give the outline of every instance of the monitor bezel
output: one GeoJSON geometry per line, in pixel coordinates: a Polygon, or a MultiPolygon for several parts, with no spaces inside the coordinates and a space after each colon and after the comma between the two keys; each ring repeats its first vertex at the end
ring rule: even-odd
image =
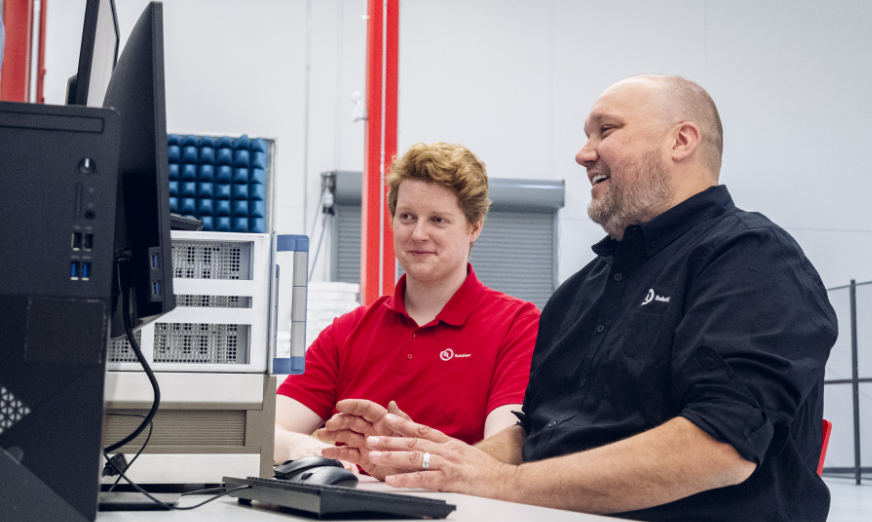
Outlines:
{"type": "MultiPolygon", "coordinates": [[[[111,7],[111,13],[116,36],[113,63],[113,70],[117,63],[121,47],[120,42],[120,31],[115,0],[87,0],[77,72],[68,82],[68,95],[67,104],[87,106],[96,44],[97,28],[102,2],[108,2],[111,7]]],[[[93,106],[102,108],[102,99],[100,104],[93,106]]]]}

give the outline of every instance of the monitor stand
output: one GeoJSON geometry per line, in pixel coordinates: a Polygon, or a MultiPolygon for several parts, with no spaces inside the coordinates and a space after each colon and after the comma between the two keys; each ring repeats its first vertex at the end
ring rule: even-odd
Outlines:
{"type": "MultiPolygon", "coordinates": [[[[162,511],[166,509],[139,492],[101,492],[99,499],[99,504],[98,511],[162,511]]],[[[154,497],[164,503],[174,507],[178,504],[181,494],[177,493],[149,493],[154,497]]]]}

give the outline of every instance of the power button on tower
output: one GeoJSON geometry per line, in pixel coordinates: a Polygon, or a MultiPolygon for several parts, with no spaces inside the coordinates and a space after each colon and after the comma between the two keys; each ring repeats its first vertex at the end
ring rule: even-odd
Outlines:
{"type": "Polygon", "coordinates": [[[78,165],[78,169],[81,173],[86,174],[93,174],[96,170],[96,166],[95,162],[91,159],[86,157],[81,160],[78,165]]]}

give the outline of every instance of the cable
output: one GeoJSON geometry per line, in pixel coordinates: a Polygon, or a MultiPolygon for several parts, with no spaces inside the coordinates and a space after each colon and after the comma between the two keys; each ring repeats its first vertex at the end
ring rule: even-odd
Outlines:
{"type": "Polygon", "coordinates": [[[225,496],[233,492],[252,487],[249,485],[240,486],[230,490],[226,490],[222,493],[193,506],[185,507],[176,507],[158,500],[137,484],[133,482],[122,472],[116,468],[109,458],[108,454],[104,449],[103,454],[109,463],[120,475],[124,480],[142,494],[154,502],[162,506],[167,510],[192,510],[223,496],[225,496]]]}
{"type": "MultiPolygon", "coordinates": [[[[154,497],[137,484],[130,480],[115,464],[110,458],[108,453],[131,442],[144,430],[145,426],[153,426],[153,419],[158,409],[160,402],[160,391],[158,383],[151,369],[145,359],[135,338],[133,330],[130,309],[130,275],[125,264],[130,258],[126,252],[119,257],[117,265],[123,303],[122,309],[125,329],[129,342],[149,380],[153,388],[154,400],[151,410],[137,429],[123,440],[103,449],[103,455],[107,462],[124,480],[147,498],[169,510],[191,510],[233,492],[252,487],[247,485],[228,490],[193,506],[180,508],[165,503],[154,497]]],[[[143,451],[149,440],[152,432],[151,427],[149,433],[142,447],[128,466],[129,467],[143,451]]],[[[132,414],[114,414],[118,415],[141,416],[132,414]]],[[[110,491],[118,484],[117,479],[110,491]]]]}
{"type": "Polygon", "coordinates": [[[126,438],[108,447],[104,451],[109,453],[127,444],[136,438],[152,420],[158,409],[160,402],[160,391],[158,383],[151,369],[147,363],[141,351],[133,331],[130,310],[130,283],[130,275],[125,268],[129,260],[120,258],[117,264],[122,293],[124,327],[130,344],[146,374],[152,386],[154,394],[154,401],[151,409],[146,417],[137,429],[126,438]]]}
{"type": "Polygon", "coordinates": [[[215,488],[209,488],[200,490],[196,490],[183,493],[182,492],[180,496],[194,495],[199,494],[206,494],[218,492],[223,492],[227,487],[217,487],[215,488]]]}
{"type": "MultiPolygon", "coordinates": [[[[153,430],[153,422],[149,422],[149,429],[147,437],[142,446],[133,458],[127,465],[128,470],[144,450],[150,440],[153,430]]],[[[110,416],[124,416],[146,418],[146,416],[138,414],[109,413],[110,416]]],[[[107,492],[112,492],[121,480],[120,474],[119,476],[107,492]]],[[[113,464],[112,468],[117,469],[113,464]]]]}

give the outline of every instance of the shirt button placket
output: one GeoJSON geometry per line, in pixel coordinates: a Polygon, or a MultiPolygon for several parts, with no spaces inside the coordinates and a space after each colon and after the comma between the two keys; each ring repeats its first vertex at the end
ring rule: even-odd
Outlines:
{"type": "Polygon", "coordinates": [[[417,349],[415,342],[417,338],[417,332],[413,331],[411,337],[413,338],[409,340],[403,350],[405,362],[402,365],[401,373],[406,374],[412,373],[414,365],[413,363],[414,353],[417,349]]]}

